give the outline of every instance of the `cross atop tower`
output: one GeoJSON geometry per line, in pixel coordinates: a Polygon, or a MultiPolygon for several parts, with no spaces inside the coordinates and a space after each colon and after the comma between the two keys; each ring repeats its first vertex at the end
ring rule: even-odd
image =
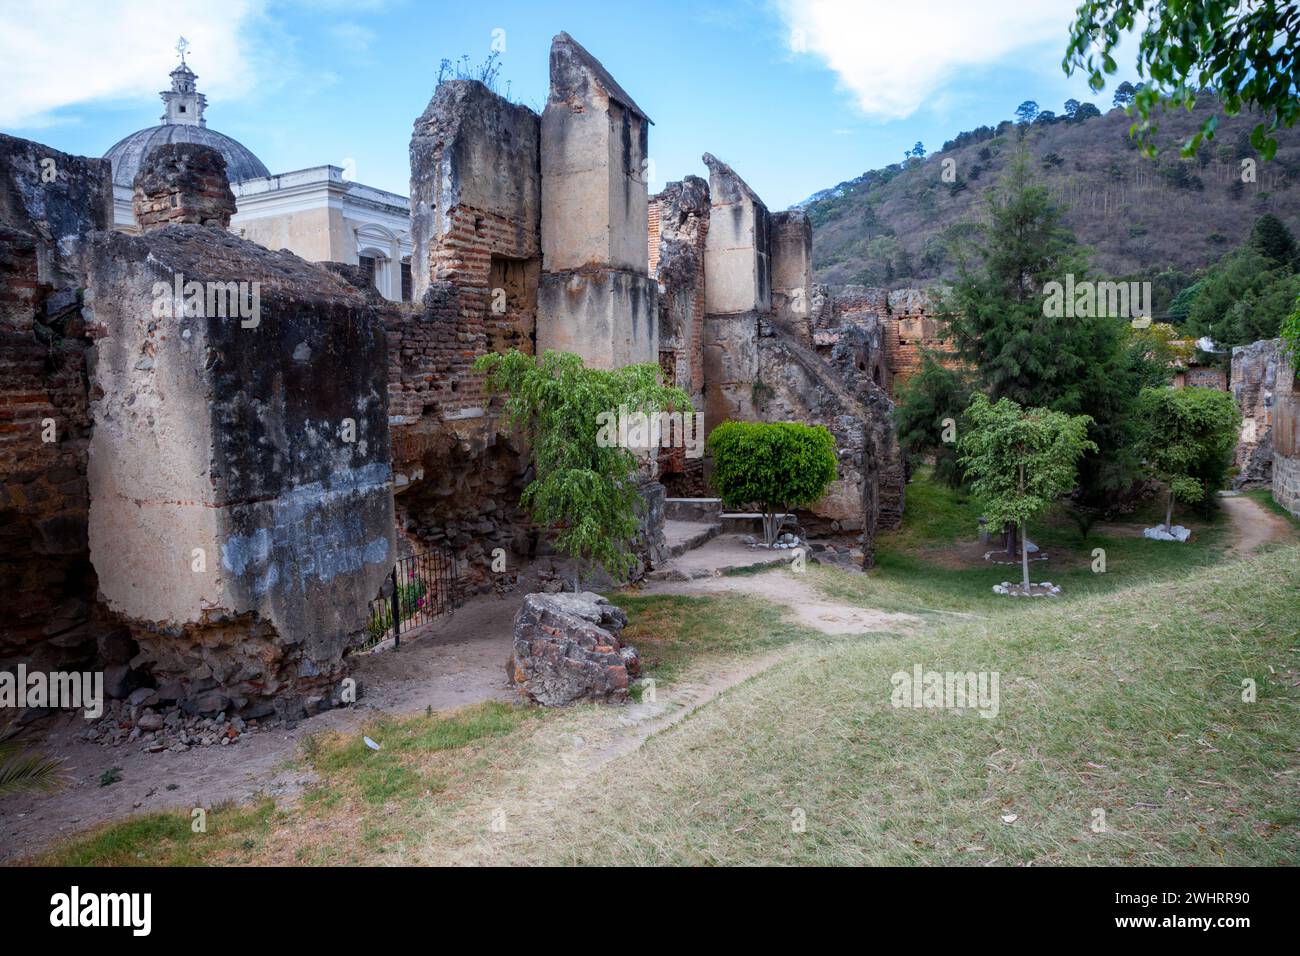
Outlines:
{"type": "Polygon", "coordinates": [[[185,65],[185,54],[189,47],[189,42],[183,35],[178,38],[175,48],[181,59],[182,65],[185,65]]]}

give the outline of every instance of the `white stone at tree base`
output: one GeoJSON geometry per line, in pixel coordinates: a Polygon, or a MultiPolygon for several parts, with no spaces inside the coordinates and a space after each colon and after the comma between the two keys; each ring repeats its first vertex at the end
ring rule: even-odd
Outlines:
{"type": "Polygon", "coordinates": [[[1190,530],[1180,525],[1175,525],[1168,531],[1162,525],[1145,529],[1143,533],[1144,537],[1153,540],[1186,542],[1191,534],[1190,530]]]}
{"type": "Polygon", "coordinates": [[[1061,588],[1048,581],[1035,583],[1031,582],[1030,588],[1041,588],[1046,590],[1034,591],[1027,595],[1022,589],[1023,585],[1019,582],[1011,582],[1005,581],[992,587],[993,592],[1000,595],[1018,597],[1029,596],[1033,597],[1056,596],[1061,593],[1061,588]]]}

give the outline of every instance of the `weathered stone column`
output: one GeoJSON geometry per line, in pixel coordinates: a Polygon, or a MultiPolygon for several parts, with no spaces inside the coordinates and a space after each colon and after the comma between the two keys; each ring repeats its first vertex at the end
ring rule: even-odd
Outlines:
{"type": "Polygon", "coordinates": [[[1281,355],[1281,339],[1258,341],[1245,346],[1234,347],[1231,360],[1231,392],[1243,416],[1241,433],[1234,454],[1234,465],[1240,470],[1231,482],[1234,490],[1269,487],[1272,481],[1273,450],[1271,436],[1279,368],[1286,368],[1281,355]]]}
{"type": "Polygon", "coordinates": [[[553,39],[550,61],[550,95],[541,120],[542,273],[539,293],[537,348],[578,353],[591,367],[608,368],[658,361],[657,284],[647,275],[647,193],[645,171],[650,120],[594,57],[565,32],[553,39]]]}
{"type": "Polygon", "coordinates": [[[1280,360],[1276,381],[1273,426],[1271,435],[1273,451],[1272,494],[1274,500],[1295,516],[1300,517],[1300,368],[1294,358],[1280,360]]]}
{"type": "Polygon", "coordinates": [[[707,153],[702,157],[710,172],[711,213],[705,251],[706,309],[704,336],[705,411],[707,432],[726,420],[760,420],[756,408],[763,400],[759,363],[760,317],[771,314],[770,269],[770,218],[766,207],[754,191],[726,164],[707,153]]]}

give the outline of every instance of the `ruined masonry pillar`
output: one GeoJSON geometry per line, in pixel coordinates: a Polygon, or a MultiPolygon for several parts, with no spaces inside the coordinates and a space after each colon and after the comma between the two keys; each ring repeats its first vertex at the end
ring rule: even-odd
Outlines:
{"type": "Polygon", "coordinates": [[[173,143],[156,147],[148,153],[134,181],[133,211],[141,233],[173,224],[197,224],[227,229],[237,206],[226,175],[226,162],[220,152],[212,147],[187,143],[173,143]]]}
{"type": "Polygon", "coordinates": [[[541,121],[541,230],[543,270],[539,286],[537,348],[574,352],[591,366],[605,369],[658,361],[657,284],[647,275],[648,199],[645,176],[649,119],[595,58],[565,32],[553,39],[550,61],[550,94],[541,121]]]}

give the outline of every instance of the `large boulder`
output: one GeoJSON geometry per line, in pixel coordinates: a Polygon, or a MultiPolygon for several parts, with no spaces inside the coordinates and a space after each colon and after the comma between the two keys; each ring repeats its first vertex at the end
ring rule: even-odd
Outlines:
{"type": "Polygon", "coordinates": [[[639,661],[635,649],[620,642],[619,635],[627,620],[625,612],[593,592],[552,594],[538,593],[527,595],[515,619],[513,651],[507,667],[510,680],[525,698],[546,706],[558,706],[581,700],[620,701],[627,699],[629,679],[638,673],[639,661]]]}

